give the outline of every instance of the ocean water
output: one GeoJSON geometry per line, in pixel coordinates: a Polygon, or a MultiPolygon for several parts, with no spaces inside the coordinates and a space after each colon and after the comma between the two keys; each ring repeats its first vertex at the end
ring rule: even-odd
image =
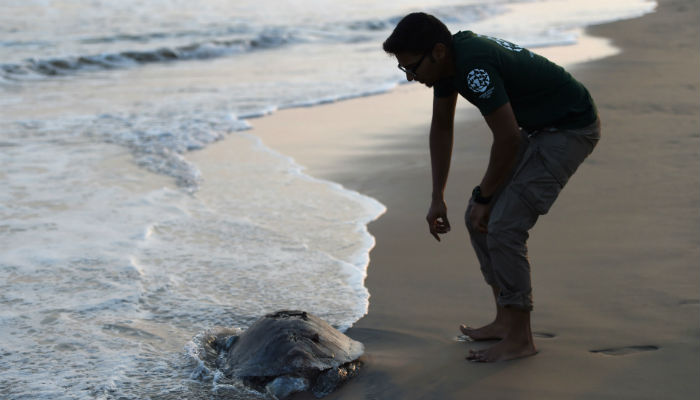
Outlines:
{"type": "Polygon", "coordinates": [[[442,18],[453,31],[466,29],[507,39],[529,48],[577,43],[576,30],[591,24],[639,16],[654,10],[655,2],[642,0],[463,1],[367,1],[339,2],[319,0],[262,1],[186,0],[0,0],[0,247],[0,399],[263,398],[205,368],[198,356],[202,334],[219,326],[245,328],[261,314],[283,308],[304,308],[345,330],[365,314],[371,298],[364,281],[374,240],[365,227],[386,210],[377,200],[304,174],[303,167],[255,138],[254,120],[282,108],[314,105],[391,90],[405,78],[379,46],[405,13],[423,9],[442,18]],[[187,154],[224,139],[238,144],[219,176],[203,176],[187,154]],[[198,190],[204,180],[220,188],[205,196],[198,190]]]}

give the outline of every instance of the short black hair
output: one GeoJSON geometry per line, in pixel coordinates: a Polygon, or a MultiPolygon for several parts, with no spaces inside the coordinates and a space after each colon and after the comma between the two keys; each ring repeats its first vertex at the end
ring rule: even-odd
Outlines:
{"type": "Polygon", "coordinates": [[[384,51],[394,55],[405,52],[420,53],[426,53],[432,50],[436,43],[443,43],[450,49],[452,45],[452,35],[447,27],[438,19],[432,15],[421,12],[407,14],[397,25],[392,33],[383,44],[384,51]]]}

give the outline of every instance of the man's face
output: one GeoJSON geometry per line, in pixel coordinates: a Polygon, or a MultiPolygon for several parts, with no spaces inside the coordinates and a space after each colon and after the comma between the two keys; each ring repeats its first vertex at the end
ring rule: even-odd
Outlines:
{"type": "Polygon", "coordinates": [[[439,78],[439,70],[435,59],[430,52],[422,54],[418,53],[407,53],[409,52],[396,54],[396,56],[400,69],[405,72],[408,81],[417,81],[429,87],[431,87],[439,78]]]}

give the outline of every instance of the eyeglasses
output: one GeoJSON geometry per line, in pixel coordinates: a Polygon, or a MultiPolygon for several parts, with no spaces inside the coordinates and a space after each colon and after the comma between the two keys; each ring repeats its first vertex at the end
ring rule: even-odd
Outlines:
{"type": "Polygon", "coordinates": [[[417,74],[416,72],[417,70],[420,66],[422,62],[428,54],[428,52],[427,52],[423,54],[423,55],[418,61],[411,66],[403,66],[400,64],[397,65],[400,70],[407,74],[411,76],[411,78],[415,78],[417,74]]]}

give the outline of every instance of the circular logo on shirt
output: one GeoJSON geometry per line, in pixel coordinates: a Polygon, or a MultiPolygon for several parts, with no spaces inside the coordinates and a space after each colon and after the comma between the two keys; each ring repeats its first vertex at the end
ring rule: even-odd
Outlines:
{"type": "Polygon", "coordinates": [[[490,78],[488,74],[485,70],[481,69],[472,69],[468,74],[467,78],[467,82],[469,89],[476,93],[483,93],[488,87],[490,83],[490,78]]]}

